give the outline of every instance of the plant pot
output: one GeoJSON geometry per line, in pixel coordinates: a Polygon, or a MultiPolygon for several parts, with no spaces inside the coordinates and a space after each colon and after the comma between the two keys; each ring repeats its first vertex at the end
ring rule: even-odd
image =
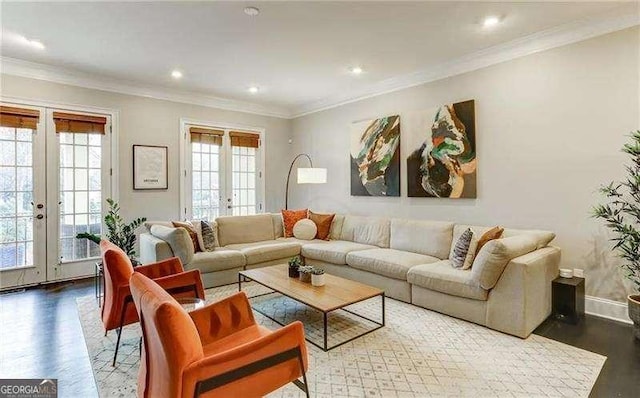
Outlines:
{"type": "Polygon", "coordinates": [[[312,274],[311,277],[311,284],[314,286],[324,286],[325,284],[325,274],[315,275],[317,274],[312,274]]]}
{"type": "Polygon", "coordinates": [[[299,278],[299,267],[297,266],[289,266],[288,273],[289,277],[294,278],[299,278]]]}
{"type": "Polygon", "coordinates": [[[637,339],[640,339],[640,295],[628,295],[628,314],[634,324],[634,334],[637,339]]]}
{"type": "Polygon", "coordinates": [[[299,275],[299,280],[306,283],[310,283],[311,281],[311,273],[307,272],[300,272],[299,275]]]}

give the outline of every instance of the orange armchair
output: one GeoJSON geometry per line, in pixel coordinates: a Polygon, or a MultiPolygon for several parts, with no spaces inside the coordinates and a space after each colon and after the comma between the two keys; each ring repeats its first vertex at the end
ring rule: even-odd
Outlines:
{"type": "MultiPolygon", "coordinates": [[[[102,259],[104,279],[104,300],[101,316],[105,328],[105,332],[118,328],[118,334],[113,361],[115,367],[122,329],[124,325],[130,324],[138,321],[138,315],[134,305],[129,286],[129,280],[134,271],[133,266],[128,256],[116,245],[106,240],[102,240],[100,244],[102,259]]],[[[185,272],[179,259],[174,257],[157,263],[135,267],[136,271],[156,281],[161,287],[177,297],[196,297],[204,299],[204,290],[198,269],[185,272]]]]}
{"type": "Polygon", "coordinates": [[[299,321],[272,332],[256,323],[246,295],[242,292],[215,303],[188,313],[168,294],[159,286],[143,275],[136,273],[131,277],[131,291],[141,322],[144,344],[138,382],[138,397],[186,398],[197,397],[260,397],[291,382],[303,390],[309,396],[306,374],[308,365],[303,326],[299,321]]]}

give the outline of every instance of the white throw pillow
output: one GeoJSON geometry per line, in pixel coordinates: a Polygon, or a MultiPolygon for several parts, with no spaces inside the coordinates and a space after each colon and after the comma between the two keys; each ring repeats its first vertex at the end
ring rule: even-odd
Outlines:
{"type": "Polygon", "coordinates": [[[293,234],[295,238],[303,240],[313,240],[317,233],[317,226],[312,220],[308,219],[304,219],[297,221],[293,228],[293,234]]]}

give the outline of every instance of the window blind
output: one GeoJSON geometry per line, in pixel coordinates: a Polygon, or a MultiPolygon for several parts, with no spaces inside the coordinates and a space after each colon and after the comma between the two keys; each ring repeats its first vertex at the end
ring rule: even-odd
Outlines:
{"type": "Polygon", "coordinates": [[[259,134],[254,133],[240,132],[232,131],[229,133],[231,140],[231,146],[240,147],[259,148],[260,144],[260,138],[259,134]]]}
{"type": "Polygon", "coordinates": [[[40,113],[38,110],[6,106],[0,106],[0,126],[4,127],[19,128],[36,129],[40,113]]]}
{"type": "Polygon", "coordinates": [[[56,133],[94,133],[105,134],[105,126],[108,118],[100,116],[93,116],[58,112],[54,112],[53,117],[56,128],[56,133]]]}
{"type": "Polygon", "coordinates": [[[190,127],[189,132],[190,130],[191,143],[201,143],[205,144],[221,146],[222,144],[222,138],[225,132],[221,130],[212,129],[197,127],[190,127]]]}

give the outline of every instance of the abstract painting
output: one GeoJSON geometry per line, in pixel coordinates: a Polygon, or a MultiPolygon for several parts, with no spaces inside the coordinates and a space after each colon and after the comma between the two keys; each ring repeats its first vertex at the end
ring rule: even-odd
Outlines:
{"type": "Polygon", "coordinates": [[[407,184],[409,197],[470,198],[476,198],[476,170],[477,166],[476,153],[475,113],[473,100],[444,105],[422,113],[418,116],[420,121],[410,138],[411,153],[407,159],[407,184]]]}
{"type": "Polygon", "coordinates": [[[371,120],[356,122],[352,124],[350,150],[351,156],[351,196],[400,196],[400,115],[394,115],[371,120]]]}

